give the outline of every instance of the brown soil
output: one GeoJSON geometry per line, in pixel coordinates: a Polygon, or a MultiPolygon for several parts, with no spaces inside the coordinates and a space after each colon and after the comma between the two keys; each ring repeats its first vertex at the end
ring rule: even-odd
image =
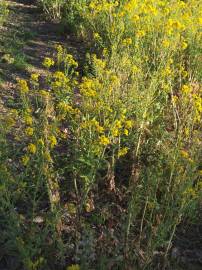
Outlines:
{"type": "Polygon", "coordinates": [[[171,269],[188,270],[201,270],[202,268],[202,213],[202,209],[200,209],[194,223],[187,222],[183,222],[179,227],[177,230],[175,238],[173,242],[173,246],[171,250],[171,258],[181,267],[179,268],[173,268],[171,269]]]}

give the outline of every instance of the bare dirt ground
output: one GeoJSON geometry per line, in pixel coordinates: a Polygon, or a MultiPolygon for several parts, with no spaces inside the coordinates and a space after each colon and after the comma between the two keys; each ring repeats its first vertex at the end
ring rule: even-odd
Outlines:
{"type": "Polygon", "coordinates": [[[179,227],[175,236],[173,247],[171,250],[171,258],[175,260],[180,267],[179,269],[182,270],[201,270],[202,268],[202,216],[201,212],[202,210],[201,208],[198,214],[194,223],[190,224],[190,222],[185,222],[179,226],[179,227]]]}

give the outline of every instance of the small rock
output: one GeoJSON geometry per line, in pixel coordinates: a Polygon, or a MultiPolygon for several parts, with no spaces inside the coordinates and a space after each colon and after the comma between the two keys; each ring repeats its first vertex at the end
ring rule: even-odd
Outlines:
{"type": "Polygon", "coordinates": [[[41,216],[36,216],[33,220],[34,223],[39,224],[43,223],[44,222],[44,218],[41,216]]]}

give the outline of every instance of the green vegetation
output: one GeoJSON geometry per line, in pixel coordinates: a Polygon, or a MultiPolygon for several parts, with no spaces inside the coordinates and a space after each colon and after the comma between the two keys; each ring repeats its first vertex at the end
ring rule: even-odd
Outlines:
{"type": "MultiPolygon", "coordinates": [[[[177,227],[183,220],[191,220],[195,217],[201,201],[202,190],[200,157],[201,153],[201,115],[202,109],[201,86],[201,1],[195,0],[186,2],[178,0],[165,1],[129,0],[110,1],[86,0],[40,0],[40,5],[49,18],[75,30],[79,38],[84,40],[87,48],[85,63],[80,63],[61,45],[56,46],[54,55],[43,60],[44,74],[34,73],[27,80],[18,79],[16,90],[16,105],[0,114],[0,228],[2,232],[0,236],[0,245],[4,246],[3,258],[8,263],[10,257],[14,258],[16,268],[9,269],[26,269],[30,270],[49,269],[85,270],[90,269],[162,269],[170,264],[167,259],[177,227]],[[156,264],[156,254],[163,257],[156,264]]],[[[23,68],[25,60],[20,57],[17,62],[23,68]]]]}
{"type": "Polygon", "coordinates": [[[0,25],[1,27],[4,21],[5,21],[8,14],[8,11],[6,1],[2,0],[0,4],[0,25]]]}

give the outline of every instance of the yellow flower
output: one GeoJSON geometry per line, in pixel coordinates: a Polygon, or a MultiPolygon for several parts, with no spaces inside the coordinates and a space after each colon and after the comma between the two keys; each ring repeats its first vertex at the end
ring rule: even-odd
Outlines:
{"type": "Polygon", "coordinates": [[[188,72],[185,70],[183,70],[181,74],[182,74],[183,78],[186,78],[188,76],[188,72]]]}
{"type": "Polygon", "coordinates": [[[115,137],[119,136],[120,133],[119,130],[120,129],[114,128],[112,130],[112,136],[115,137]]]}
{"type": "Polygon", "coordinates": [[[194,164],[194,160],[192,158],[188,158],[188,161],[193,164],[194,164]]]}
{"type": "Polygon", "coordinates": [[[24,155],[22,158],[22,163],[25,167],[27,165],[30,159],[27,155],[24,155]]]}
{"type": "Polygon", "coordinates": [[[95,97],[97,94],[96,88],[98,87],[99,89],[100,85],[99,82],[95,80],[91,79],[89,79],[85,77],[84,79],[83,77],[83,81],[80,85],[80,93],[85,96],[88,97],[95,97]]]}
{"type": "Polygon", "coordinates": [[[71,54],[67,54],[65,57],[65,62],[70,66],[72,66],[76,68],[78,67],[78,63],[76,62],[71,54]]]}
{"type": "Polygon", "coordinates": [[[109,144],[110,142],[109,138],[108,138],[104,135],[103,135],[99,138],[100,140],[100,144],[105,146],[109,144]]]}
{"type": "MultiPolygon", "coordinates": [[[[62,46],[60,45],[56,45],[55,48],[57,51],[57,53],[58,61],[60,57],[64,57],[63,56],[64,51],[62,46]]],[[[59,60],[58,62],[60,62],[59,60]]]]}
{"type": "Polygon", "coordinates": [[[172,100],[174,104],[176,104],[178,100],[178,96],[174,95],[173,97],[172,95],[172,100]]]}
{"type": "Polygon", "coordinates": [[[96,7],[95,3],[91,2],[89,5],[90,10],[91,9],[95,9],[96,7]]]}
{"type": "Polygon", "coordinates": [[[188,187],[184,193],[185,196],[196,197],[197,193],[196,195],[196,190],[193,189],[195,188],[189,187],[189,189],[188,187]]]}
{"type": "Polygon", "coordinates": [[[53,148],[54,148],[55,145],[57,145],[57,140],[55,136],[54,135],[50,135],[52,136],[49,136],[50,147],[53,148]]]}
{"type": "Polygon", "coordinates": [[[68,265],[67,270],[80,270],[80,266],[77,264],[69,266],[68,265]]]}
{"type": "Polygon", "coordinates": [[[185,94],[189,94],[191,90],[190,86],[186,85],[183,85],[181,89],[181,91],[185,94]]]}
{"type": "Polygon", "coordinates": [[[174,61],[173,58],[169,58],[168,62],[169,64],[173,64],[174,61]]]}
{"type": "Polygon", "coordinates": [[[38,82],[39,76],[39,74],[34,73],[32,74],[31,75],[31,80],[36,81],[34,82],[38,82]]]}
{"type": "Polygon", "coordinates": [[[25,123],[28,125],[32,125],[33,121],[32,117],[28,115],[27,114],[24,118],[25,123]]]}
{"type": "Polygon", "coordinates": [[[185,50],[188,46],[188,45],[184,40],[181,45],[182,49],[185,50]]]}
{"type": "Polygon", "coordinates": [[[135,22],[139,21],[140,19],[139,15],[135,15],[132,17],[132,21],[135,22]]]}
{"type": "Polygon", "coordinates": [[[123,45],[126,46],[133,44],[132,43],[132,39],[131,38],[127,38],[123,40],[123,45]]]}
{"type": "Polygon", "coordinates": [[[56,71],[53,75],[54,78],[58,80],[64,80],[66,77],[64,73],[60,71],[56,71]]]}
{"type": "Polygon", "coordinates": [[[187,136],[189,136],[190,131],[189,128],[186,127],[184,130],[184,134],[187,136]]]}
{"type": "Polygon", "coordinates": [[[29,92],[29,88],[26,81],[22,79],[21,79],[19,80],[18,81],[18,86],[22,94],[25,94],[29,92]]]}
{"type": "Polygon", "coordinates": [[[187,151],[183,150],[180,151],[182,157],[186,159],[190,158],[189,157],[189,153],[187,151]]]}
{"type": "Polygon", "coordinates": [[[129,148],[128,147],[124,147],[120,149],[119,148],[118,154],[118,158],[124,156],[128,153],[129,148]]]}
{"type": "Polygon", "coordinates": [[[55,63],[53,59],[48,57],[45,57],[42,64],[43,64],[44,67],[49,68],[52,66],[54,66],[55,63]]]}
{"type": "Polygon", "coordinates": [[[143,30],[139,30],[136,34],[138,38],[139,37],[140,38],[145,36],[146,34],[147,33],[143,30]]]}
{"type": "Polygon", "coordinates": [[[104,128],[102,126],[98,125],[97,127],[96,125],[96,129],[98,133],[103,133],[104,132],[104,128]]]}
{"type": "Polygon", "coordinates": [[[127,136],[129,135],[129,133],[128,129],[124,129],[123,134],[127,136]]]}
{"type": "Polygon", "coordinates": [[[49,92],[48,92],[45,90],[40,90],[39,93],[43,98],[49,97],[49,92]]]}
{"type": "Polygon", "coordinates": [[[93,34],[94,38],[94,39],[99,40],[101,38],[99,34],[100,33],[95,33],[93,34]]]}
{"type": "Polygon", "coordinates": [[[56,45],[55,47],[57,51],[57,52],[62,53],[63,51],[63,47],[59,44],[60,45],[56,45]]]}
{"type": "Polygon", "coordinates": [[[165,68],[162,73],[163,76],[168,76],[172,74],[172,70],[171,70],[170,66],[169,66],[165,67],[165,68]]]}
{"type": "Polygon", "coordinates": [[[132,128],[133,124],[132,120],[128,120],[126,121],[125,122],[125,127],[128,129],[132,128]]]}
{"type": "Polygon", "coordinates": [[[35,154],[36,152],[36,146],[34,144],[30,143],[27,148],[28,152],[32,154],[35,154]]]}
{"type": "Polygon", "coordinates": [[[62,101],[57,105],[59,106],[57,106],[61,113],[66,114],[64,113],[68,113],[68,112],[73,114],[73,113],[77,112],[76,109],[74,109],[70,104],[69,106],[66,102],[62,101]]]}
{"type": "Polygon", "coordinates": [[[45,160],[49,162],[52,162],[52,159],[50,153],[47,151],[45,151],[43,155],[45,160]]]}
{"type": "Polygon", "coordinates": [[[44,140],[41,138],[42,139],[38,139],[37,143],[39,143],[37,144],[43,147],[44,145],[44,140]]]}
{"type": "Polygon", "coordinates": [[[106,65],[106,61],[102,59],[97,58],[97,57],[94,53],[92,56],[93,62],[97,68],[101,69],[105,69],[106,65]]]}
{"type": "Polygon", "coordinates": [[[107,57],[109,53],[107,48],[104,48],[103,51],[103,56],[106,57],[107,57]]]}
{"type": "Polygon", "coordinates": [[[133,65],[131,69],[132,73],[135,74],[141,71],[140,70],[136,65],[133,65]]]}
{"type": "Polygon", "coordinates": [[[113,76],[112,74],[109,78],[110,82],[112,82],[114,84],[120,85],[120,80],[117,76],[113,74],[113,76]]]}
{"type": "Polygon", "coordinates": [[[32,136],[34,132],[34,129],[31,127],[27,127],[25,130],[26,135],[28,136],[32,136]]]}
{"type": "Polygon", "coordinates": [[[121,121],[119,120],[118,119],[115,123],[115,127],[117,128],[121,128],[122,124],[121,126],[121,121]]]}
{"type": "Polygon", "coordinates": [[[162,47],[168,48],[170,44],[171,43],[167,40],[163,40],[162,45],[164,46],[162,47]]]}

